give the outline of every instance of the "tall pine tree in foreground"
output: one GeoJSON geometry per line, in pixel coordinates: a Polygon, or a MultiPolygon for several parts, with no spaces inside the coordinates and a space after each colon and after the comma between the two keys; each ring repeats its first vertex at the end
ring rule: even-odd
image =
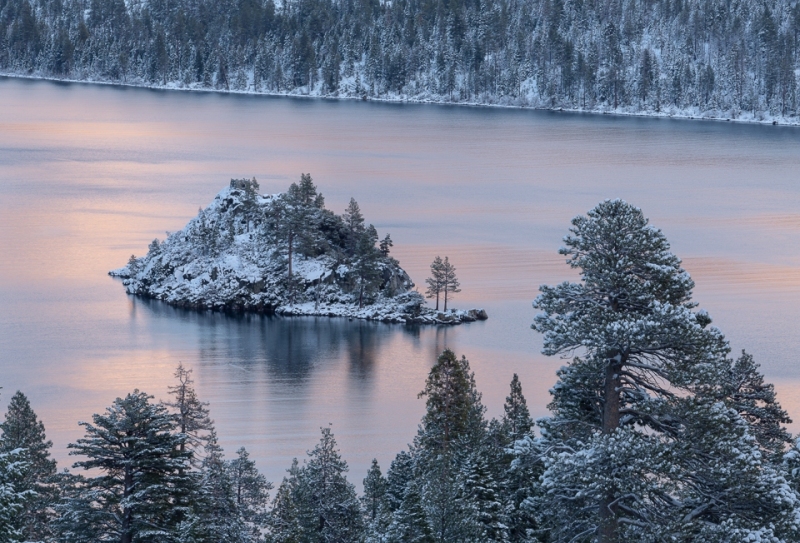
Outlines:
{"type": "Polygon", "coordinates": [[[62,540],[68,541],[168,542],[178,539],[180,522],[191,512],[175,505],[185,501],[178,498],[187,491],[190,453],[184,450],[186,436],[176,431],[176,419],[162,405],[151,403],[151,396],[137,390],[123,398],[117,398],[104,414],[93,414],[93,423],[82,422],[86,435],[70,446],[71,454],[87,458],[73,464],[98,475],[81,479],[83,483],[61,507],[60,527],[62,540]]]}
{"type": "Polygon", "coordinates": [[[762,391],[762,399],[771,401],[768,392],[748,368],[737,369],[727,357],[728,345],[722,334],[710,325],[711,319],[690,300],[694,284],[660,231],[652,227],[639,209],[620,200],[603,202],[585,216],[576,217],[560,251],[580,274],[580,282],[543,287],[533,306],[541,311],[532,327],[544,335],[544,354],[573,356],[568,365],[559,372],[560,382],[553,388],[552,417],[542,423],[542,438],[538,446],[545,469],[536,509],[552,541],[730,541],[735,540],[790,541],[798,538],[798,500],[778,468],[760,453],[782,439],[775,427],[782,415],[755,409],[764,406],[742,394],[742,378],[762,391]],[[766,446],[759,446],[756,435],[778,435],[765,440],[766,446]]]}
{"type": "Polygon", "coordinates": [[[39,421],[26,396],[18,390],[10,401],[4,422],[0,423],[0,431],[2,435],[0,442],[0,452],[10,453],[15,450],[22,449],[17,455],[23,462],[24,468],[20,469],[14,480],[16,491],[29,493],[25,509],[15,515],[15,524],[26,541],[44,540],[52,536],[50,524],[53,519],[53,507],[58,498],[58,489],[55,483],[56,463],[50,456],[51,441],[47,440],[43,423],[39,421]]]}

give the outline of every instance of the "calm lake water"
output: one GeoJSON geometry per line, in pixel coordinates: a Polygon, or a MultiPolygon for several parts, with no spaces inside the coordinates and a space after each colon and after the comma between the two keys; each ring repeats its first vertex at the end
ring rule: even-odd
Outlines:
{"type": "Polygon", "coordinates": [[[733,349],[752,351],[792,415],[800,420],[800,304],[800,129],[712,122],[643,119],[499,109],[223,95],[0,79],[0,412],[16,389],[24,390],[44,423],[61,468],[72,463],[65,445],[83,435],[78,424],[136,387],[162,399],[179,361],[192,368],[201,399],[208,401],[223,445],[230,455],[244,444],[269,478],[278,482],[294,456],[300,457],[318,441],[319,428],[330,423],[351,469],[350,478],[359,485],[373,456],[384,468],[413,437],[425,403],[416,397],[438,352],[446,346],[469,357],[490,416],[499,416],[513,372],[519,373],[532,413],[542,417],[560,360],[540,356],[541,340],[530,328],[538,285],[575,277],[556,252],[572,218],[606,198],[621,197],[637,205],[663,230],[697,283],[695,297],[730,339],[733,349]],[[331,209],[341,213],[352,195],[381,235],[391,232],[395,256],[420,285],[434,256],[448,255],[459,271],[463,289],[454,306],[487,308],[490,320],[454,328],[410,327],[332,319],[241,317],[189,312],[129,297],[107,271],[125,264],[131,253],[142,255],[151,239],[179,229],[233,177],[257,177],[264,192],[281,192],[303,172],[310,172],[331,209]]]}

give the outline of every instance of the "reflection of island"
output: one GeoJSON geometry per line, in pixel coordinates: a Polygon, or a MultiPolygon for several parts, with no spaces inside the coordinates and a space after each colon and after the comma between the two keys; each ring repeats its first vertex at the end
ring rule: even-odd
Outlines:
{"type": "Polygon", "coordinates": [[[387,343],[398,333],[409,337],[413,343],[419,342],[419,326],[391,324],[355,319],[332,319],[320,317],[290,317],[241,313],[231,314],[209,311],[195,311],[172,306],[155,300],[145,298],[135,300],[133,304],[142,306],[157,319],[153,323],[160,327],[165,321],[179,327],[188,323],[196,328],[201,360],[242,366],[249,369],[266,368],[273,379],[299,382],[309,378],[315,366],[323,360],[345,357],[348,362],[353,377],[368,378],[374,369],[382,344],[387,343]]]}
{"type": "Polygon", "coordinates": [[[380,241],[375,227],[366,224],[357,203],[352,199],[345,213],[339,216],[327,210],[309,175],[303,174],[299,185],[293,183],[285,194],[260,196],[256,180],[235,180],[179,232],[169,234],[163,242],[153,240],[145,257],[131,257],[127,265],[109,273],[122,279],[128,293],[186,308],[303,316],[336,316],[396,323],[455,324],[487,319],[486,312],[481,309],[442,312],[429,308],[408,275],[390,254],[392,242],[388,234],[380,241]]]}

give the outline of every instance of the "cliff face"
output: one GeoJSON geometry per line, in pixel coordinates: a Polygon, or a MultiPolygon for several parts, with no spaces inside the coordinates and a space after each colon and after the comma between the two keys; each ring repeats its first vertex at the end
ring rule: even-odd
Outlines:
{"type": "Polygon", "coordinates": [[[456,323],[485,318],[485,312],[477,310],[440,313],[426,307],[422,295],[415,291],[413,281],[389,253],[392,242],[388,236],[378,245],[378,234],[372,225],[366,226],[356,202],[352,200],[347,212],[341,217],[326,209],[309,176],[304,176],[300,184],[293,184],[286,194],[260,196],[256,180],[235,180],[179,232],[169,234],[163,242],[153,240],[146,255],[139,258],[132,256],[126,267],[108,272],[113,276],[120,277],[128,293],[160,300],[173,305],[190,308],[300,315],[344,316],[391,322],[456,323]]]}

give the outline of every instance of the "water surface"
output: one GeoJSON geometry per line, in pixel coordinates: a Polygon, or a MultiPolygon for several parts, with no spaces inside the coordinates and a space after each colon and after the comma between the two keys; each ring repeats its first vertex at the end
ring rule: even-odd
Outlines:
{"type": "Polygon", "coordinates": [[[375,456],[383,467],[412,439],[425,404],[416,396],[437,353],[447,345],[470,359],[490,415],[499,416],[512,374],[517,371],[535,416],[545,415],[549,389],[562,362],[540,356],[541,339],[529,329],[538,285],[574,278],[556,252],[572,218],[606,198],[621,197],[639,206],[665,233],[697,283],[696,298],[728,336],[734,349],[752,351],[792,415],[800,419],[800,337],[795,328],[800,319],[800,130],[793,128],[496,109],[241,96],[0,79],[0,382],[3,407],[15,389],[23,390],[44,422],[61,468],[70,464],[65,445],[81,436],[78,424],[136,387],[163,399],[177,363],[192,367],[201,398],[209,402],[223,445],[230,454],[244,444],[270,479],[279,481],[290,461],[315,445],[320,427],[330,423],[358,483],[375,456]],[[131,253],[142,255],[151,239],[179,229],[233,177],[257,177],[264,192],[281,192],[303,172],[311,172],[331,209],[341,213],[352,195],[381,235],[391,232],[395,255],[420,285],[434,256],[446,254],[457,267],[463,288],[454,305],[487,307],[490,320],[455,328],[412,327],[314,318],[289,319],[188,312],[131,297],[105,272],[124,264],[131,253]]]}

